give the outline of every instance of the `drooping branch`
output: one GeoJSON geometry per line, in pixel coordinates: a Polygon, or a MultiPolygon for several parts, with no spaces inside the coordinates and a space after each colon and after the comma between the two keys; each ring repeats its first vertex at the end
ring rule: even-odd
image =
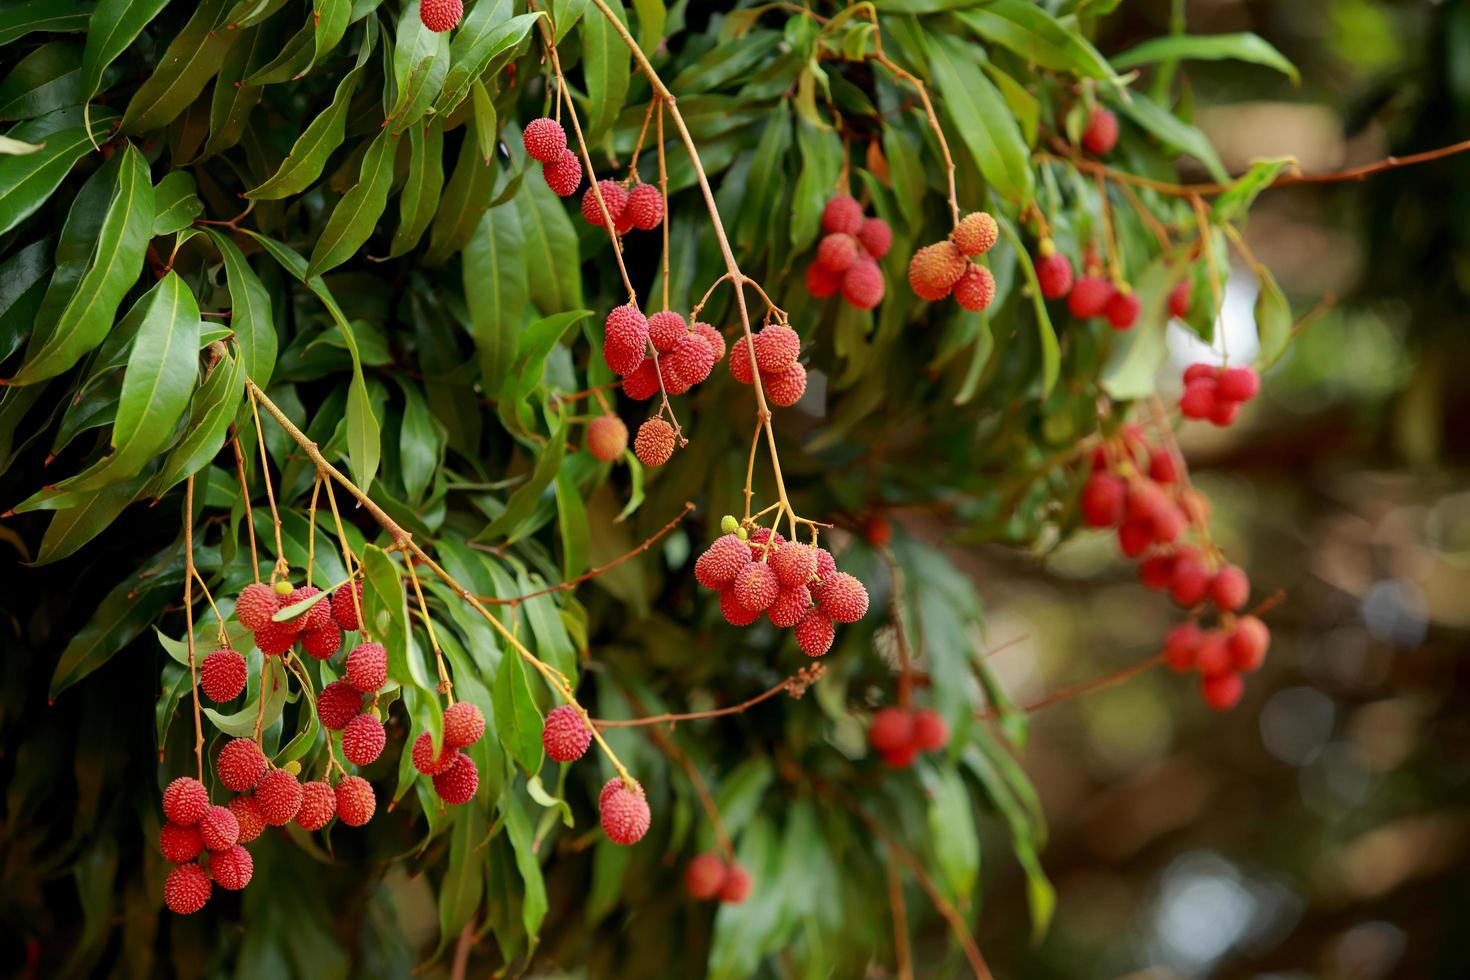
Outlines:
{"type": "Polygon", "coordinates": [[[669,713],[630,719],[591,719],[596,729],[637,727],[713,718],[742,713],[760,703],[784,692],[790,692],[793,697],[799,697],[821,676],[825,669],[821,663],[813,663],[761,693],[738,704],[724,708],[701,712],[669,713]]]}

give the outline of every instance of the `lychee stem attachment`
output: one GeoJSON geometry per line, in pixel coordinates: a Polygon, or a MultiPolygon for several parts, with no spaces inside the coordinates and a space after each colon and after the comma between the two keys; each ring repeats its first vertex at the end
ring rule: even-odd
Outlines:
{"type": "Polygon", "coordinates": [[[186,481],[184,530],[186,563],[184,598],[186,625],[186,641],[191,683],[191,691],[195,737],[195,751],[199,782],[204,780],[203,752],[204,742],[199,694],[193,612],[193,585],[197,574],[194,562],[193,541],[194,477],[190,475],[186,481]]]}

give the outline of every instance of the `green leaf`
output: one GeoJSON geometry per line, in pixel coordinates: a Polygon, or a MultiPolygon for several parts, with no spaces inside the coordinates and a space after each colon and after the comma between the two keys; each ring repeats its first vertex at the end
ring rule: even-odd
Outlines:
{"type": "Polygon", "coordinates": [[[300,74],[304,74],[312,67],[321,63],[322,59],[338,44],[346,32],[353,10],[352,0],[313,0],[313,53],[310,61],[300,74]]]}
{"type": "Polygon", "coordinates": [[[484,881],[483,857],[477,852],[485,836],[485,817],[479,806],[473,804],[455,809],[450,839],[448,861],[437,895],[440,931],[440,950],[444,949],[456,941],[467,924],[472,920],[482,904],[484,881]]]}
{"type": "Polygon", "coordinates": [[[973,62],[961,41],[953,36],[929,36],[930,66],[936,86],[943,98],[945,108],[961,140],[970,151],[985,178],[1001,197],[1018,204],[1028,201],[1032,191],[1033,177],[1027,148],[1016,121],[996,87],[973,62]]]}
{"type": "Polygon", "coordinates": [[[42,335],[39,325],[24,363],[9,383],[20,385],[31,384],[67,371],[84,355],[99,344],[111,326],[120,302],[137,278],[154,220],[154,192],[143,155],[129,142],[122,151],[115,189],[102,224],[92,261],[53,326],[42,335]]]}
{"type": "Polygon", "coordinates": [[[513,7],[511,0],[481,0],[472,7],[459,27],[454,31],[449,50],[450,65],[434,105],[436,115],[445,115],[459,105],[467,95],[473,81],[484,76],[491,59],[520,43],[524,39],[541,12],[530,13],[512,17],[513,7]]]}
{"type": "Polygon", "coordinates": [[[949,894],[963,906],[967,904],[974,892],[980,867],[980,847],[970,795],[962,778],[952,766],[946,765],[939,770],[937,781],[927,784],[928,808],[927,817],[929,836],[934,843],[933,851],[949,894]]]}
{"type": "Polygon", "coordinates": [[[0,119],[24,119],[33,118],[61,108],[80,104],[82,100],[79,90],[81,49],[79,44],[71,40],[59,40],[42,45],[20,59],[0,83],[0,119]]]}
{"type": "MultiPolygon", "coordinates": [[[[92,123],[91,134],[81,126],[59,130],[48,130],[45,119],[17,126],[7,136],[17,142],[32,143],[44,138],[44,142],[35,153],[0,155],[0,235],[9,232],[47,201],[73,167],[91,148],[96,137],[104,137],[116,115],[99,113],[92,123]]],[[[62,118],[67,109],[52,115],[62,118]]]]}
{"type": "Polygon", "coordinates": [[[530,298],[542,315],[575,309],[583,305],[581,277],[565,275],[565,270],[578,268],[581,263],[577,236],[563,202],[540,180],[527,180],[514,200],[522,235],[530,298]]]}
{"type": "Polygon", "coordinates": [[[638,20],[638,30],[637,35],[639,47],[646,56],[652,56],[663,38],[668,15],[665,3],[661,0],[632,0],[633,7],[638,20]]]}
{"type": "Polygon", "coordinates": [[[478,153],[478,137],[462,140],[456,165],[440,199],[438,210],[430,232],[430,243],[424,261],[431,265],[438,264],[463,247],[473,234],[482,214],[489,209],[492,189],[499,162],[494,158],[487,162],[478,153]]]}
{"type": "Polygon", "coordinates": [[[541,383],[547,357],[569,328],[590,314],[589,310],[574,310],[545,317],[528,326],[518,339],[516,360],[510,374],[508,389],[500,393],[504,401],[515,402],[525,398],[541,383]]]}
{"type": "Polygon", "coordinates": [[[1271,44],[1254,33],[1243,32],[1208,36],[1174,35],[1152,38],[1113,57],[1112,62],[1117,69],[1124,70],[1165,60],[1179,61],[1194,60],[1236,60],[1270,67],[1286,75],[1295,84],[1300,84],[1300,76],[1296,67],[1271,44]]]}
{"type": "MultiPolygon", "coordinates": [[[[1003,215],[997,218],[1000,229],[1014,249],[1020,266],[1029,283],[1038,335],[1038,341],[1042,356],[1042,371],[1040,393],[1043,400],[1050,394],[1059,376],[1060,362],[1060,349],[1054,326],[1051,322],[1030,255],[1012,223],[1003,215]]],[[[986,350],[985,355],[987,359],[990,353],[986,350]]]]}
{"type": "Polygon", "coordinates": [[[320,176],[329,156],[342,143],[350,102],[365,65],[360,62],[337,86],[333,99],[327,108],[313,119],[306,129],[295,141],[291,150],[271,177],[245,194],[248,199],[274,200],[290,196],[306,189],[320,176]]]}
{"type": "Polygon", "coordinates": [[[235,419],[243,399],[246,373],[243,359],[226,354],[216,365],[194,395],[184,436],[171,451],[158,475],[149,484],[145,493],[156,498],[187,477],[196,473],[211,461],[223,447],[230,423],[235,419]]]}
{"type": "Polygon", "coordinates": [[[405,397],[405,402],[398,446],[400,475],[410,501],[421,501],[443,459],[444,439],[443,429],[433,417],[423,396],[415,385],[403,381],[400,385],[405,397]]]}
{"type": "Polygon", "coordinates": [[[548,0],[548,5],[554,27],[554,42],[559,45],[582,18],[590,0],[548,0]]]}
{"type": "Polygon", "coordinates": [[[69,556],[111,525],[125,507],[135,499],[146,480],[146,475],[140,475],[124,483],[115,484],[91,493],[80,503],[74,506],[57,510],[44,536],[34,564],[43,565],[69,556]]]}
{"type": "MultiPolygon", "coordinates": [[[[588,101],[585,138],[589,145],[596,143],[617,117],[627,96],[631,75],[631,54],[606,16],[598,12],[583,19],[580,28],[588,101]]],[[[621,0],[612,0],[611,8],[626,27],[626,18],[621,0]]]]}
{"type": "Polygon", "coordinates": [[[586,506],[571,474],[564,466],[558,473],[555,482],[559,529],[563,548],[563,578],[570,581],[588,567],[588,554],[590,535],[586,506]]]}
{"type": "Polygon", "coordinates": [[[475,537],[482,541],[514,534],[519,526],[533,513],[541,496],[554,479],[564,453],[567,434],[565,421],[557,418],[549,439],[540,448],[535,465],[529,477],[510,496],[502,513],[475,537]]]}
{"type": "Polygon", "coordinates": [[[1233,181],[1229,187],[1217,197],[1211,211],[1211,222],[1217,224],[1232,222],[1245,215],[1261,191],[1266,190],[1283,170],[1298,163],[1293,157],[1278,158],[1254,161],[1245,174],[1233,181]]]}
{"type": "Polygon", "coordinates": [[[229,48],[237,38],[237,32],[214,29],[220,23],[228,0],[202,0],[186,24],[164,52],[157,69],[136,91],[125,109],[121,128],[126,132],[135,134],[159,129],[176,119],[199,95],[218,71],[229,48]]]}
{"type": "Polygon", "coordinates": [[[502,803],[507,833],[514,854],[517,868],[525,888],[521,904],[522,924],[534,948],[540,929],[548,908],[548,899],[530,823],[516,794],[508,794],[502,803]]]}
{"type": "Polygon", "coordinates": [[[481,383],[486,392],[501,392],[515,355],[520,327],[529,292],[523,244],[517,208],[506,207],[486,211],[474,235],[464,248],[462,259],[464,290],[470,318],[470,331],[478,352],[481,383]]]}
{"type": "Polygon", "coordinates": [[[363,551],[364,606],[365,628],[387,648],[389,656],[389,678],[407,688],[412,688],[421,695],[422,717],[432,733],[436,744],[440,744],[442,737],[442,713],[435,680],[428,672],[412,639],[405,586],[397,566],[385,551],[375,545],[367,545],[363,551]]]}
{"type": "Polygon", "coordinates": [[[1155,378],[1167,355],[1167,300],[1170,290],[1182,271],[1173,269],[1161,259],[1150,265],[1134,285],[1141,305],[1139,317],[1133,328],[1120,336],[1100,374],[1099,385],[1115,399],[1128,400],[1145,397],[1155,391],[1155,378]]]}
{"type": "Polygon", "coordinates": [[[388,258],[399,256],[414,248],[431,222],[438,207],[444,181],[442,156],[443,148],[443,129],[439,120],[434,120],[423,126],[410,127],[410,162],[408,175],[400,195],[400,212],[399,223],[392,240],[388,258]]]}
{"type": "MultiPolygon", "coordinates": [[[[166,5],[169,0],[100,0],[91,12],[86,33],[86,45],[82,63],[81,95],[84,100],[89,100],[97,93],[105,70],[138,36],[166,5]]],[[[54,0],[42,0],[49,5],[54,0]]]]}
{"type": "Polygon", "coordinates": [[[161,588],[144,588],[144,580],[135,573],[126,577],[112,589],[92,613],[86,624],[69,642],[61,654],[51,679],[48,696],[53,700],[64,691],[103,665],[114,655],[143,633],[170,601],[177,600],[173,590],[161,588]]]}
{"type": "Polygon", "coordinates": [[[540,772],[544,751],[541,738],[543,719],[532,692],[521,656],[513,651],[507,651],[495,673],[491,692],[497,736],[515,762],[530,776],[540,772]]]}
{"type": "Polygon", "coordinates": [[[263,387],[269,383],[276,361],[278,342],[269,294],[241,251],[225,233],[207,228],[207,233],[218,249],[224,262],[231,302],[230,325],[240,349],[242,365],[247,376],[263,387]]]}
{"type": "Polygon", "coordinates": [[[1214,148],[1205,135],[1196,127],[1182,121],[1167,109],[1134,90],[1129,101],[1117,104],[1119,111],[1169,146],[1194,157],[1205,165],[1215,180],[1224,183],[1229,178],[1214,148]]]}
{"type": "Polygon", "coordinates": [[[155,187],[155,216],[151,234],[155,237],[176,233],[188,228],[203,211],[203,206],[197,195],[194,178],[188,171],[174,170],[165,175],[155,187]]]}
{"type": "Polygon", "coordinates": [[[1254,310],[1260,347],[1257,362],[1258,369],[1264,370],[1276,362],[1284,352],[1290,339],[1294,323],[1291,307],[1269,269],[1257,263],[1253,268],[1259,282],[1259,291],[1254,310]]]}
{"type": "Polygon", "coordinates": [[[1010,49],[1028,62],[1058,71],[1070,72],[1080,77],[1111,80],[1115,75],[1107,60],[1076,30],[1065,27],[1042,8],[1026,0],[990,0],[977,9],[959,12],[956,16],[981,38],[1010,49]]]}
{"type": "Polygon", "coordinates": [[[88,29],[88,23],[93,11],[90,5],[80,0],[21,0],[7,5],[0,12],[0,45],[6,45],[32,32],[45,31],[54,33],[83,31],[88,29]]]}
{"type": "Polygon", "coordinates": [[[381,441],[380,428],[360,365],[356,363],[349,387],[346,411],[346,422],[349,460],[354,478],[364,492],[370,487],[377,470],[381,454],[381,441]]]}
{"type": "Polygon", "coordinates": [[[843,153],[841,141],[835,131],[818,129],[802,118],[796,122],[796,140],[801,159],[801,167],[793,193],[790,227],[790,240],[794,251],[804,251],[815,241],[820,228],[822,210],[831,193],[841,168],[843,153]]]}
{"type": "Polygon", "coordinates": [[[267,30],[246,27],[227,53],[215,81],[211,99],[208,138],[200,155],[201,159],[210,157],[237,144],[244,134],[250,115],[264,91],[264,85],[244,84],[244,80],[254,67],[258,67],[271,41],[271,33],[267,30]]]}
{"type": "Polygon", "coordinates": [[[450,51],[448,34],[430,31],[423,24],[419,14],[419,3],[415,0],[405,7],[399,20],[393,55],[394,86],[397,93],[392,109],[388,115],[391,131],[396,134],[421,119],[440,91],[449,68],[450,51]]]}
{"type": "Polygon", "coordinates": [[[357,183],[345,193],[327,221],[314,246],[306,274],[308,278],[316,277],[346,261],[368,240],[385,208],[393,176],[393,166],[397,145],[386,129],[379,131],[362,159],[357,183]]]}

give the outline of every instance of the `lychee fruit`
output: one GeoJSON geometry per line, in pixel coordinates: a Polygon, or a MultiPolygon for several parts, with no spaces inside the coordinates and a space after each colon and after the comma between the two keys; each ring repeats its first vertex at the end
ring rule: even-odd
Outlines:
{"type": "Polygon", "coordinates": [[[752,884],[751,876],[740,864],[731,864],[727,870],[726,876],[719,893],[720,902],[728,904],[739,904],[746,900],[750,893],[752,884]]]}
{"type": "Polygon", "coordinates": [[[885,707],[874,713],[868,733],[868,739],[873,748],[881,753],[891,752],[904,748],[914,742],[913,716],[908,712],[896,707],[885,707]]]}
{"type": "Polygon", "coordinates": [[[1170,589],[1171,597],[1176,604],[1185,607],[1192,607],[1205,599],[1209,586],[1211,577],[1201,561],[1185,554],[1175,560],[1170,589]]]}
{"type": "Polygon", "coordinates": [[[748,626],[760,618],[762,611],[748,609],[741,603],[734,586],[723,589],[720,593],[720,610],[722,615],[730,625],[738,627],[748,626]]]}
{"type": "Polygon", "coordinates": [[[1246,402],[1252,399],[1259,390],[1260,383],[1258,374],[1253,368],[1246,366],[1226,368],[1220,372],[1216,390],[1219,398],[1233,402],[1246,402]]]}
{"type": "Polygon", "coordinates": [[[1211,423],[1218,427],[1227,427],[1233,423],[1238,416],[1240,409],[1240,403],[1218,399],[1209,417],[1211,423]]]}
{"type": "Polygon", "coordinates": [[[259,779],[254,795],[265,823],[271,826],[284,826],[294,818],[300,807],[303,793],[301,784],[296,776],[284,769],[271,769],[259,779]]]}
{"type": "Polygon", "coordinates": [[[461,805],[473,799],[478,788],[479,780],[478,769],[468,755],[462,752],[455,752],[453,760],[448,769],[432,777],[433,786],[438,796],[446,803],[452,805],[461,805]]]}
{"type": "Polygon", "coordinates": [[[261,749],[251,738],[239,737],[232,739],[222,747],[216,760],[216,771],[220,781],[225,787],[235,792],[245,792],[255,787],[265,773],[268,764],[261,749]]]}
{"type": "Polygon", "coordinates": [[[947,745],[949,738],[949,728],[942,716],[932,709],[922,709],[914,713],[912,720],[912,734],[913,744],[922,752],[939,751],[947,745]]]}
{"type": "Polygon", "coordinates": [[[549,163],[555,161],[568,146],[567,135],[560,123],[550,118],[543,117],[534,120],[527,124],[523,131],[523,143],[528,156],[541,163],[549,163]]]}
{"type": "Polygon", "coordinates": [[[998,237],[999,229],[994,217],[985,212],[974,212],[965,216],[950,233],[949,238],[965,256],[974,257],[985,253],[993,247],[998,237]]]}
{"type": "Polygon", "coordinates": [[[239,823],[235,815],[228,807],[216,805],[210,807],[200,821],[197,828],[202,842],[209,851],[222,851],[236,844],[239,836],[239,823]]]}
{"type": "Polygon", "coordinates": [[[1180,400],[1180,410],[1187,419],[1206,419],[1212,416],[1217,405],[1216,384],[1214,378],[1197,378],[1186,384],[1180,400]]]}
{"type": "Polygon", "coordinates": [[[296,628],[290,623],[267,622],[264,626],[254,631],[253,636],[256,648],[269,657],[282,655],[293,646],[299,634],[296,628]]]}
{"type": "Polygon", "coordinates": [[[244,795],[233,798],[227,806],[235,816],[239,827],[238,843],[248,843],[258,838],[264,829],[265,824],[258,805],[253,796],[244,795]]]}
{"type": "Polygon", "coordinates": [[[728,360],[729,369],[732,376],[739,382],[747,385],[753,383],[753,375],[751,361],[750,347],[746,337],[742,335],[731,345],[728,360]]]}
{"type": "Polygon", "coordinates": [[[751,558],[748,546],[735,533],[723,535],[715,540],[695,562],[695,576],[699,583],[707,588],[719,590],[729,586],[751,558]]]}
{"type": "MultiPolygon", "coordinates": [[[[330,604],[330,597],[323,597],[305,611],[283,622],[299,632],[322,628],[333,623],[330,604]]],[[[301,586],[290,593],[282,600],[282,609],[287,608],[321,595],[323,591],[313,586],[301,586]]]]}
{"type": "Polygon", "coordinates": [[[834,273],[819,262],[815,260],[806,267],[805,280],[808,291],[814,298],[821,299],[829,298],[837,292],[843,280],[843,274],[834,273]]]}
{"type": "Polygon", "coordinates": [[[479,741],[485,730],[485,720],[480,708],[471,702],[459,701],[445,709],[442,720],[444,746],[457,749],[468,747],[479,741]]]}
{"type": "Polygon", "coordinates": [[[806,585],[815,573],[817,560],[815,550],[812,546],[799,542],[792,542],[783,546],[770,557],[769,564],[783,587],[801,587],[806,585]]]}
{"type": "Polygon", "coordinates": [[[430,732],[424,731],[416,738],[411,751],[411,761],[416,770],[426,775],[436,775],[445,771],[453,764],[455,751],[452,747],[443,746],[438,756],[433,755],[433,740],[430,732]]]}
{"type": "Polygon", "coordinates": [[[956,301],[965,309],[978,312],[988,308],[995,296],[996,284],[992,274],[987,267],[971,263],[954,287],[953,291],[956,301]]]}
{"type": "Polygon", "coordinates": [[[662,194],[657,186],[645,183],[638,183],[629,191],[626,214],[633,226],[642,230],[652,230],[660,224],[664,215],[664,204],[662,194]]]}
{"type": "Polygon", "coordinates": [[[199,855],[204,847],[199,829],[195,826],[185,826],[167,821],[161,828],[159,841],[160,851],[167,861],[177,864],[191,861],[199,855]]]}
{"type": "Polygon", "coordinates": [[[703,335],[695,332],[689,332],[680,338],[668,355],[672,368],[672,372],[686,387],[701,383],[707,379],[718,359],[717,354],[703,335]]]}
{"type": "Polygon", "coordinates": [[[754,347],[758,369],[762,372],[780,373],[796,362],[800,352],[801,343],[799,335],[789,326],[773,324],[764,328],[754,335],[754,347]]]}
{"type": "Polygon", "coordinates": [[[171,781],[165,789],[162,798],[162,809],[168,821],[183,826],[194,826],[202,818],[210,805],[208,792],[202,783],[191,777],[178,777],[171,781]]]}
{"type": "Polygon", "coordinates": [[[329,730],[340,730],[362,710],[362,694],[349,681],[339,680],[330,683],[324,687],[318,696],[317,703],[318,718],[323,727],[329,730]]]}
{"type": "Polygon", "coordinates": [[[824,237],[819,244],[816,255],[817,262],[836,274],[843,272],[858,258],[860,247],[857,240],[853,235],[844,233],[831,233],[824,237]]]}
{"type": "Polygon", "coordinates": [[[776,598],[766,611],[771,624],[779,628],[791,628],[797,626],[806,616],[812,605],[812,599],[808,590],[803,586],[781,588],[776,598]]]}
{"type": "Polygon", "coordinates": [[[376,803],[372,785],[366,780],[356,775],[349,775],[342,778],[335,787],[337,817],[345,824],[352,827],[364,826],[374,815],[376,803]]]}
{"type": "Polygon", "coordinates": [[[354,765],[363,766],[368,765],[377,760],[386,744],[386,733],[382,722],[371,714],[363,713],[351,719],[343,729],[341,741],[343,756],[354,765]]]}
{"type": "Polygon", "coordinates": [[[946,240],[920,248],[911,259],[908,270],[908,280],[915,294],[925,300],[937,300],[945,297],[965,273],[970,264],[957,246],[951,241],[946,240]]]}
{"type": "Polygon", "coordinates": [[[458,25],[463,15],[463,0],[421,0],[420,17],[425,28],[432,32],[439,33],[449,31],[458,25]]]}
{"type": "Polygon", "coordinates": [[[842,194],[830,198],[824,207],[821,224],[825,232],[855,234],[860,230],[864,219],[862,206],[850,195],[842,194]]]}
{"type": "Polygon", "coordinates": [[[224,850],[210,855],[210,872],[215,882],[225,889],[234,891],[242,889],[248,885],[253,875],[253,859],[248,850],[239,844],[235,844],[224,850]]]}
{"type": "Polygon", "coordinates": [[[897,770],[905,769],[913,765],[919,754],[919,750],[917,745],[911,743],[892,750],[880,752],[880,756],[887,767],[897,770]]]}
{"type": "Polygon", "coordinates": [[[549,188],[560,197],[567,197],[573,194],[581,184],[582,174],[582,165],[576,153],[565,147],[551,162],[543,163],[543,176],[549,188]]]}
{"type": "Polygon", "coordinates": [[[191,914],[198,911],[207,903],[212,891],[210,877],[198,863],[186,863],[178,865],[170,871],[166,879],[164,889],[164,897],[167,907],[176,914],[191,914]]]}
{"type": "Polygon", "coordinates": [[[604,358],[609,368],[619,375],[627,375],[638,368],[646,354],[649,337],[649,326],[647,320],[639,309],[629,303],[613,309],[604,321],[604,358]]]}
{"type": "Polygon", "coordinates": [[[314,780],[303,783],[301,804],[294,819],[297,825],[308,831],[320,830],[327,825],[336,814],[336,793],[331,785],[321,780],[314,780]]]}
{"type": "Polygon", "coordinates": [[[785,538],[779,533],[770,528],[757,528],[750,532],[746,542],[753,559],[759,560],[765,557],[768,553],[773,554],[781,547],[787,544],[785,538]]]}
{"type": "Polygon", "coordinates": [[[654,314],[648,318],[648,331],[649,339],[658,353],[670,352],[679,340],[689,329],[683,316],[675,311],[661,311],[654,314]]]}
{"type": "Polygon", "coordinates": [[[882,259],[891,248],[893,235],[890,226],[882,218],[870,217],[864,219],[856,234],[858,240],[864,250],[874,259],[882,259]]]}
{"type": "Polygon", "coordinates": [[[280,607],[280,598],[268,584],[258,582],[244,587],[236,602],[235,615],[240,624],[253,631],[258,630],[268,623],[280,607]]]}
{"type": "Polygon", "coordinates": [[[1172,670],[1182,672],[1195,667],[1196,652],[1201,642],[1203,635],[1198,625],[1192,622],[1186,622],[1173,627],[1165,636],[1163,652],[1166,662],[1172,670]]]}
{"type": "Polygon", "coordinates": [[[807,387],[807,371],[801,363],[793,363],[784,370],[775,374],[763,374],[762,379],[764,390],[772,404],[778,407],[789,407],[795,405],[802,397],[807,387]]]}
{"type": "Polygon", "coordinates": [[[1216,573],[1209,586],[1209,596],[1219,610],[1223,612],[1232,612],[1242,607],[1249,598],[1249,581],[1244,571],[1234,565],[1226,565],[1216,573]]]}
{"type": "Polygon", "coordinates": [[[628,202],[628,193],[616,181],[603,179],[583,192],[580,207],[581,214],[587,222],[596,227],[604,227],[602,209],[597,201],[599,192],[603,203],[615,226],[622,217],[628,202]]]}
{"type": "Polygon", "coordinates": [[[590,744],[592,733],[582,716],[575,707],[565,703],[548,713],[543,726],[542,741],[547,755],[555,762],[572,762],[582,757],[590,744]]]}
{"type": "Polygon", "coordinates": [[[359,692],[368,693],[376,692],[386,684],[388,669],[388,655],[386,649],[380,644],[373,642],[366,642],[358,645],[348,653],[345,664],[345,680],[359,692]]]}
{"type": "Polygon", "coordinates": [[[815,597],[822,612],[836,623],[852,623],[862,618],[868,610],[869,600],[867,590],[857,578],[845,572],[837,572],[824,579],[815,597]]]}
{"type": "Polygon", "coordinates": [[[360,616],[363,605],[363,590],[361,582],[342,584],[332,595],[332,614],[339,627],[346,631],[356,631],[361,627],[360,616]]]}
{"type": "Polygon", "coordinates": [[[1111,326],[1115,330],[1129,330],[1136,322],[1141,310],[1141,303],[1137,296],[1131,289],[1124,286],[1115,290],[1107,302],[1105,312],[1111,326]]]}
{"type": "Polygon", "coordinates": [[[1114,292],[1112,285],[1105,279],[1095,276],[1083,276],[1074,283],[1068,297],[1068,308],[1074,317],[1085,319],[1103,315],[1114,292]]]}
{"type": "Polygon", "coordinates": [[[725,357],[726,351],[726,345],[725,340],[721,332],[709,324],[701,322],[697,322],[692,325],[692,330],[704,339],[709,348],[714,354],[714,359],[716,363],[725,357]]]}
{"type": "Polygon", "coordinates": [[[642,423],[635,438],[635,455],[644,465],[654,467],[661,466],[669,461],[674,451],[676,439],[672,426],[662,418],[649,418],[642,423]]]}
{"type": "Polygon", "coordinates": [[[1250,672],[1259,669],[1263,662],[1270,642],[1269,628],[1256,616],[1246,615],[1238,618],[1227,640],[1227,645],[1233,664],[1237,670],[1250,672]]]}
{"type": "Polygon", "coordinates": [[[607,794],[600,807],[600,822],[609,839],[618,844],[629,845],[637,843],[647,832],[652,817],[641,786],[622,784],[607,794]]]}
{"type": "Polygon", "coordinates": [[[1208,707],[1217,711],[1224,711],[1233,708],[1241,699],[1244,689],[1243,679],[1236,673],[1225,673],[1203,678],[1201,682],[1201,693],[1208,707]]]}
{"type": "Polygon", "coordinates": [[[1080,502],[1080,509],[1084,521],[1090,528],[1116,527],[1123,519],[1126,484],[1120,477],[1108,472],[1094,472],[1083,486],[1080,502]]]}
{"type": "Polygon", "coordinates": [[[334,656],[341,647],[342,641],[342,630],[334,619],[329,618],[325,626],[305,631],[301,636],[302,648],[308,655],[318,660],[326,660],[334,656]]]}
{"type": "Polygon", "coordinates": [[[874,309],[883,299],[886,292],[886,283],[877,262],[865,257],[859,257],[842,276],[841,287],[844,299],[852,306],[859,309],[874,309]]]}
{"type": "Polygon", "coordinates": [[[1073,284],[1073,270],[1069,259],[1060,253],[1055,252],[1038,260],[1034,266],[1042,295],[1048,299],[1057,299],[1067,295],[1071,291],[1073,284]]]}
{"type": "Polygon", "coordinates": [[[754,561],[747,564],[737,576],[732,586],[737,600],[743,608],[750,611],[761,612],[768,609],[781,589],[774,571],[765,563],[754,561]]]}
{"type": "Polygon", "coordinates": [[[1191,305],[1193,284],[1191,279],[1187,277],[1178,282],[1169,293],[1167,304],[1171,316],[1178,318],[1183,318],[1187,316],[1191,305]]]}
{"type": "Polygon", "coordinates": [[[696,900],[702,901],[714,898],[720,891],[725,882],[727,874],[723,860],[716,853],[702,853],[693,858],[686,867],[684,878],[686,890],[690,896],[696,900]]]}
{"type": "Polygon", "coordinates": [[[622,379],[621,388],[628,397],[640,401],[647,400],[659,391],[658,370],[652,357],[645,357],[634,371],[628,374],[622,379]]]}
{"type": "Polygon", "coordinates": [[[807,655],[814,658],[822,656],[830,649],[835,637],[835,628],[831,619],[819,609],[810,609],[801,621],[796,625],[795,634],[799,648],[807,655]]]}
{"type": "Polygon", "coordinates": [[[1115,146],[1118,138],[1119,130],[1117,118],[1113,112],[1101,106],[1094,106],[1082,135],[1082,144],[1088,151],[1100,156],[1108,154],[1115,146]]]}

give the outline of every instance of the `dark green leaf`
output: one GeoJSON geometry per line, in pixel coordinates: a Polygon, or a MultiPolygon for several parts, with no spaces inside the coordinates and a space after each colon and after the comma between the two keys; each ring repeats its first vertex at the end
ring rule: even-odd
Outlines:
{"type": "Polygon", "coordinates": [[[1010,49],[1028,62],[1058,71],[1070,72],[1080,77],[1108,79],[1116,76],[1107,61],[1081,34],[1057,21],[1041,7],[1026,0],[990,0],[982,6],[956,14],[961,20],[983,39],[1010,49]]]}
{"type": "Polygon", "coordinates": [[[345,193],[327,221],[314,246],[306,274],[308,278],[316,277],[346,261],[368,240],[385,208],[393,176],[393,162],[397,147],[395,140],[386,129],[378,133],[362,159],[357,183],[345,193]]]}
{"type": "MultiPolygon", "coordinates": [[[[127,48],[167,4],[167,0],[99,0],[91,12],[86,34],[86,46],[82,64],[81,94],[83,99],[90,100],[100,86],[104,70],[127,48]]],[[[56,0],[41,0],[49,5],[56,0]]]]}
{"type": "Polygon", "coordinates": [[[497,735],[515,762],[529,775],[538,774],[543,760],[543,748],[541,736],[543,719],[532,692],[521,656],[508,650],[496,671],[492,686],[492,697],[497,735]]]}
{"type": "Polygon", "coordinates": [[[195,100],[219,69],[229,48],[234,42],[238,32],[216,30],[229,0],[202,0],[183,28],[163,53],[156,71],[137,89],[124,112],[122,129],[129,133],[140,133],[161,128],[174,120],[195,100]]]}
{"type": "Polygon", "coordinates": [[[1300,76],[1296,67],[1267,41],[1255,34],[1245,32],[1205,36],[1173,35],[1149,39],[1113,57],[1112,62],[1115,67],[1123,70],[1166,60],[1236,60],[1267,66],[1284,74],[1296,84],[1300,84],[1300,76]]]}
{"type": "Polygon", "coordinates": [[[958,37],[930,36],[931,71],[953,125],[953,130],[970,151],[984,177],[1001,197],[1022,205],[1031,197],[1033,178],[1028,151],[1016,121],[999,92],[973,61],[958,37]]]}

